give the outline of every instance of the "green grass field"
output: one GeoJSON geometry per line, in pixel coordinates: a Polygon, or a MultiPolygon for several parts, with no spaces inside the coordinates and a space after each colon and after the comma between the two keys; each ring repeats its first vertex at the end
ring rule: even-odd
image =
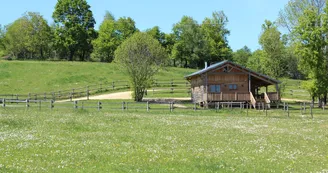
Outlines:
{"type": "MultiPolygon", "coordinates": [[[[39,93],[55,91],[84,87],[88,85],[117,81],[128,80],[127,75],[121,72],[116,64],[101,63],[79,62],[49,62],[27,61],[0,61],[0,83],[1,89],[0,93],[5,94],[16,94],[39,93]]],[[[184,76],[196,71],[192,69],[170,68],[166,68],[161,70],[155,78],[162,81],[174,79],[179,80],[184,80],[184,76]]]]}
{"type": "Polygon", "coordinates": [[[292,111],[289,118],[282,112],[271,113],[267,118],[263,112],[251,110],[247,117],[245,111],[235,110],[223,110],[218,113],[208,110],[193,112],[176,111],[171,114],[167,111],[157,112],[136,111],[131,112],[80,110],[44,111],[17,109],[6,109],[0,108],[0,172],[180,172],[302,172],[326,172],[328,167],[328,118],[319,110],[315,110],[315,118],[311,119],[309,115],[300,116],[299,111],[292,111]]]}

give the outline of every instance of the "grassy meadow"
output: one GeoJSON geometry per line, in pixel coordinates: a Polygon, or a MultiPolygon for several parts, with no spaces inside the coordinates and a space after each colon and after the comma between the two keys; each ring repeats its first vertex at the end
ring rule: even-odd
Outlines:
{"type": "Polygon", "coordinates": [[[249,115],[239,109],[215,111],[208,110],[198,111],[176,111],[171,113],[167,111],[158,112],[134,111],[129,112],[113,111],[74,110],[44,111],[17,109],[0,108],[0,172],[180,172],[302,172],[328,172],[328,117],[319,110],[315,110],[315,118],[311,119],[309,115],[300,116],[299,111],[292,111],[289,118],[281,112],[270,113],[268,117],[261,111],[250,110],[249,115]]]}
{"type": "MultiPolygon", "coordinates": [[[[121,72],[119,67],[115,64],[103,63],[79,62],[60,62],[38,61],[0,61],[0,85],[1,87],[0,94],[16,94],[39,93],[70,89],[87,86],[87,85],[103,83],[112,83],[112,81],[127,81],[128,79],[127,75],[121,72]]],[[[184,76],[195,71],[194,69],[170,68],[165,68],[160,71],[155,78],[162,81],[174,79],[179,80],[184,80],[184,76]]]]}

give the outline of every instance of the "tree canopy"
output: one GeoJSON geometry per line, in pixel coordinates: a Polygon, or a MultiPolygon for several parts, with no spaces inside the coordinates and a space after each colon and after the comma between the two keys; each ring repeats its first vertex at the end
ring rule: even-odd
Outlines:
{"type": "Polygon", "coordinates": [[[141,101],[145,92],[146,88],[150,86],[153,81],[153,77],[158,71],[165,63],[167,59],[167,55],[164,49],[158,41],[148,34],[141,32],[137,32],[132,36],[122,43],[115,52],[115,62],[121,65],[122,69],[129,75],[132,86],[134,93],[134,101],[141,101]]]}
{"type": "Polygon", "coordinates": [[[60,48],[60,50],[68,50],[68,54],[67,58],[71,62],[77,53],[82,61],[89,56],[92,50],[92,46],[91,44],[92,40],[96,38],[96,33],[94,29],[94,26],[96,22],[94,18],[93,19],[93,14],[86,0],[58,0],[53,14],[53,18],[56,25],[55,36],[55,42],[56,46],[60,48]]]}

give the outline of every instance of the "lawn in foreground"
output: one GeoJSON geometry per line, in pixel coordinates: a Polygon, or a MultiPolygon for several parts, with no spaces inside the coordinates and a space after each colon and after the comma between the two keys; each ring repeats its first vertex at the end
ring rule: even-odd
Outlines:
{"type": "Polygon", "coordinates": [[[328,171],[328,118],[322,114],[314,119],[307,117],[294,117],[288,118],[284,116],[267,117],[251,112],[249,116],[241,115],[239,111],[226,112],[218,114],[213,111],[187,112],[183,113],[175,112],[171,113],[165,112],[132,112],[128,113],[116,112],[74,111],[28,111],[20,110],[0,109],[0,172],[268,172],[272,171],[281,172],[321,172],[328,171]]]}

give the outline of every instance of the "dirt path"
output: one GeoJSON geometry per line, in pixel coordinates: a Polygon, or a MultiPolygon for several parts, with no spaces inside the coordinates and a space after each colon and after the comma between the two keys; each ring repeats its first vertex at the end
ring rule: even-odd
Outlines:
{"type": "MultiPolygon", "coordinates": [[[[116,93],[105,94],[94,96],[89,96],[89,100],[120,100],[118,99],[127,100],[132,99],[132,91],[128,91],[124,92],[120,92],[116,93]]],[[[149,98],[145,97],[144,100],[177,100],[181,101],[190,100],[190,98],[149,98]]],[[[87,99],[87,97],[80,97],[82,98],[78,98],[72,99],[74,101],[88,100],[87,99]]],[[[61,100],[56,102],[67,102],[71,100],[61,100]]]]}
{"type": "MultiPolygon", "coordinates": [[[[125,92],[121,92],[115,93],[105,94],[94,96],[89,96],[89,100],[108,100],[123,99],[125,100],[132,99],[132,94],[131,96],[132,92],[131,91],[127,91],[125,92]]],[[[74,101],[87,100],[87,97],[80,97],[82,98],[71,99],[74,101]]],[[[57,101],[60,102],[67,102],[71,100],[60,100],[62,101],[57,101]]]]}
{"type": "Polygon", "coordinates": [[[289,101],[302,102],[311,102],[311,100],[305,100],[293,99],[281,98],[281,101],[289,101]]]}

